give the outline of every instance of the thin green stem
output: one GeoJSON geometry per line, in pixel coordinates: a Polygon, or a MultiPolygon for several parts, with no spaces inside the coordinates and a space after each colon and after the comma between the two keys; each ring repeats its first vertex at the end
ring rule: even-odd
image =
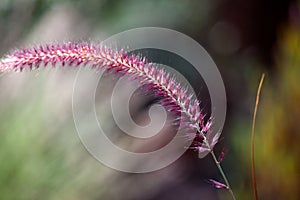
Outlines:
{"type": "Polygon", "coordinates": [[[224,180],[227,187],[226,189],[228,190],[233,200],[236,200],[233,192],[230,185],[228,180],[220,164],[217,159],[213,150],[213,149],[209,143],[207,139],[203,133],[198,125],[197,124],[197,129],[198,131],[204,138],[203,142],[205,146],[209,149],[209,151],[212,156],[214,161],[217,166],[218,169],[222,176],[222,177],[224,180]]]}
{"type": "Polygon", "coordinates": [[[222,177],[224,180],[227,187],[227,189],[231,195],[232,199],[235,200],[235,197],[230,185],[228,180],[227,179],[227,178],[220,164],[217,159],[213,150],[211,150],[210,153],[212,156],[214,161],[218,168],[220,173],[222,176],[222,177]]]}
{"type": "Polygon", "coordinates": [[[222,168],[219,162],[218,162],[216,157],[213,151],[210,151],[211,154],[214,160],[214,161],[216,164],[225,182],[225,184],[228,185],[226,186],[230,188],[230,185],[228,181],[222,168]]]}

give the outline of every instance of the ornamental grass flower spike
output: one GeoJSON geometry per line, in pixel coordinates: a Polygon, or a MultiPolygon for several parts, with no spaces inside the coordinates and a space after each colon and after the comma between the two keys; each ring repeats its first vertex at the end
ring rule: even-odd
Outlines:
{"type": "MultiPolygon", "coordinates": [[[[210,122],[206,123],[204,121],[204,116],[201,112],[199,107],[200,103],[194,95],[189,94],[188,90],[183,87],[179,84],[174,76],[172,76],[163,69],[152,63],[148,63],[146,59],[138,56],[130,55],[123,51],[112,50],[104,46],[97,46],[92,44],[82,43],[67,43],[63,44],[39,46],[21,50],[17,50],[11,54],[0,60],[0,72],[18,71],[22,71],[27,68],[31,70],[37,68],[42,64],[46,66],[50,63],[53,67],[57,64],[71,66],[75,66],[91,64],[91,66],[97,70],[104,69],[109,72],[110,71],[121,74],[123,76],[128,76],[133,79],[138,79],[141,84],[147,85],[146,89],[150,92],[153,92],[156,97],[163,97],[159,102],[171,112],[182,116],[176,121],[183,120],[185,125],[189,129],[189,132],[196,132],[196,130],[205,141],[206,136],[211,124],[210,122]]],[[[214,147],[207,144],[207,148],[211,149],[214,147]]]]}
{"type": "Polygon", "coordinates": [[[137,79],[142,85],[146,85],[146,90],[160,98],[160,102],[168,111],[176,114],[179,116],[175,123],[181,121],[186,129],[187,137],[191,139],[195,139],[191,148],[201,153],[206,152],[212,155],[216,164],[222,175],[226,185],[218,188],[225,188],[229,190],[234,198],[229,184],[218,161],[215,156],[213,149],[219,138],[219,134],[211,135],[210,128],[212,124],[212,120],[205,121],[205,116],[200,109],[200,104],[196,97],[185,88],[180,85],[176,78],[163,69],[159,68],[156,64],[148,62],[144,57],[130,55],[123,51],[113,50],[104,46],[85,43],[70,43],[60,44],[50,44],[42,46],[19,50],[17,50],[0,60],[0,72],[21,71],[27,69],[31,70],[40,67],[42,63],[45,67],[49,65],[55,66],[57,64],[64,66],[77,67],[81,65],[91,65],[93,69],[99,70],[103,69],[109,72],[117,73],[123,76],[127,76],[132,79],[137,79]]]}

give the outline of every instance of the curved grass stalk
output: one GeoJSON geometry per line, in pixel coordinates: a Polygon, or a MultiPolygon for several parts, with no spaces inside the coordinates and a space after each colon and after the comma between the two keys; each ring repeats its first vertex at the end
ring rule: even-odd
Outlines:
{"type": "Polygon", "coordinates": [[[21,71],[25,69],[31,69],[39,68],[42,63],[45,67],[50,64],[54,67],[59,62],[63,67],[64,65],[76,67],[89,64],[97,70],[103,69],[139,80],[142,85],[147,84],[146,89],[150,92],[154,92],[154,96],[162,97],[160,102],[168,111],[179,115],[181,117],[177,120],[183,120],[188,132],[197,132],[194,136],[201,138],[202,142],[192,147],[199,152],[210,152],[226,184],[226,188],[231,194],[233,199],[235,199],[228,181],[222,169],[220,164],[217,160],[213,151],[214,145],[218,142],[219,134],[211,137],[209,132],[211,125],[211,121],[205,122],[204,117],[206,116],[201,112],[200,103],[196,97],[186,89],[180,85],[176,78],[154,64],[147,62],[145,58],[133,55],[129,55],[123,51],[112,50],[106,47],[85,43],[63,43],[65,44],[48,45],[19,50],[17,50],[0,60],[0,72],[21,71]]]}

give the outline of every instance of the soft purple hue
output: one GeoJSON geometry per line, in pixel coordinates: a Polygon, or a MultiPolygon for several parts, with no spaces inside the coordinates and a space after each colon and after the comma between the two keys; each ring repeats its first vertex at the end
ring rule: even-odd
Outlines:
{"type": "Polygon", "coordinates": [[[0,60],[0,72],[18,71],[22,71],[27,68],[30,69],[39,68],[41,64],[55,66],[57,63],[63,66],[76,66],[89,64],[97,70],[102,69],[129,76],[132,79],[138,79],[142,85],[146,85],[146,89],[159,97],[163,97],[159,102],[170,112],[180,115],[176,122],[177,124],[181,119],[183,124],[187,129],[187,133],[198,133],[195,135],[191,134],[189,138],[195,138],[192,148],[198,151],[211,151],[218,138],[213,138],[212,142],[207,140],[211,125],[211,121],[205,123],[204,116],[201,112],[197,98],[177,82],[176,78],[154,64],[147,62],[145,58],[133,55],[129,55],[123,51],[115,51],[103,46],[99,46],[86,43],[66,43],[64,44],[48,45],[30,48],[16,51],[0,60]]]}
{"type": "Polygon", "coordinates": [[[227,153],[229,151],[225,148],[224,147],[221,153],[218,158],[218,161],[220,164],[227,153]]]}
{"type": "Polygon", "coordinates": [[[213,186],[219,189],[228,189],[228,186],[215,180],[211,179],[207,180],[213,185],[215,185],[213,186]]]}

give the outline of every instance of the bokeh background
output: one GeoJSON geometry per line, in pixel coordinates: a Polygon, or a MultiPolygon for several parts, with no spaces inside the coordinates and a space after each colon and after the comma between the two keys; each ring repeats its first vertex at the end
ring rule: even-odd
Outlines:
{"type": "MultiPolygon", "coordinates": [[[[256,148],[256,165],[259,199],[300,199],[300,127],[299,123],[300,119],[300,2],[295,0],[270,1],[246,0],[200,0],[159,0],[149,1],[127,0],[0,0],[0,56],[4,55],[12,49],[50,42],[77,41],[92,41],[97,43],[113,34],[136,27],[155,26],[173,29],[188,35],[200,43],[210,54],[219,68],[225,84],[228,101],[228,111],[224,129],[219,144],[215,147],[218,155],[224,146],[229,151],[222,163],[238,200],[253,199],[251,182],[250,153],[250,130],[256,91],[261,74],[266,73],[258,114],[255,144],[256,148]]],[[[181,158],[171,165],[161,170],[145,174],[129,174],[118,172],[104,166],[89,155],[78,138],[72,116],[72,91],[77,69],[58,68],[52,69],[48,68],[31,72],[4,74],[0,75],[0,199],[67,199],[129,199],[155,200],[160,199],[229,199],[227,192],[213,188],[205,180],[212,178],[222,180],[210,156],[200,160],[195,152],[187,151],[181,158]]],[[[109,94],[115,80],[108,76],[105,80],[109,94]]],[[[99,107],[103,107],[107,94],[99,95],[99,107]]]]}

